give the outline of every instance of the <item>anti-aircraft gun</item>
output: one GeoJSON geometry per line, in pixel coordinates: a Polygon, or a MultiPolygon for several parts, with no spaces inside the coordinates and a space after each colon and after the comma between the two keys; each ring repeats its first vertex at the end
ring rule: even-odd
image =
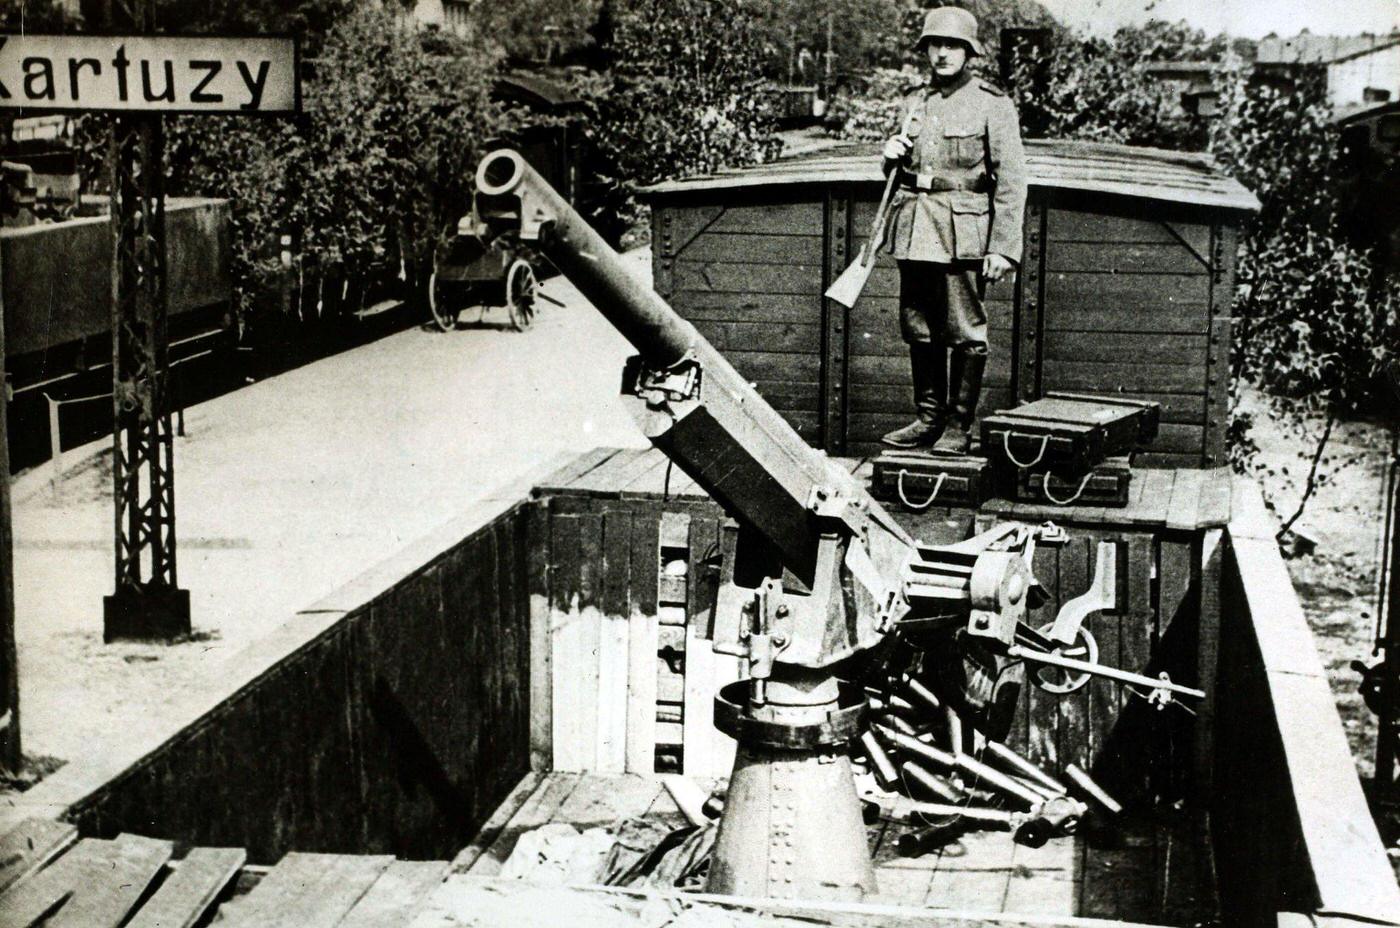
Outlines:
{"type": "MultiPolygon", "coordinates": [[[[623,371],[622,389],[647,437],[718,502],[737,524],[722,538],[719,593],[707,635],[716,651],[743,658],[747,678],[716,693],[715,721],[738,745],[709,874],[710,891],[753,896],[855,899],[875,891],[875,879],[846,745],[876,735],[862,730],[868,696],[852,676],[885,642],[906,638],[936,657],[944,684],[940,697],[995,744],[1005,736],[1028,661],[1056,667],[1082,681],[1095,672],[1143,686],[1161,700],[1200,692],[1069,656],[1082,621],[1092,610],[1112,606],[1111,561],[1102,561],[1091,593],[1064,605],[1054,625],[1038,630],[1025,624],[1026,613],[1045,599],[1029,567],[1035,544],[1064,540],[1055,526],[1004,525],[954,546],[925,546],[914,540],[845,469],[807,445],[795,431],[695,328],[631,275],[614,251],[515,151],[501,149],[484,157],[477,171],[473,234],[518,236],[547,256],[638,351],[623,371]]],[[[1030,790],[1006,780],[1039,829],[1072,829],[1076,808],[1053,789],[1030,790]]],[[[882,737],[940,763],[944,752],[914,745],[911,735],[878,727],[882,737]]]]}

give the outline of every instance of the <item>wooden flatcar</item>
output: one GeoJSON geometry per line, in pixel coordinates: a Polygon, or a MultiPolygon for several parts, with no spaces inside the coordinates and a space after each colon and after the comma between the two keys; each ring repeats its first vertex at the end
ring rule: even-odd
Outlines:
{"type": "MultiPolygon", "coordinates": [[[[1137,925],[1353,926],[1400,923],[1400,894],[1366,806],[1322,667],[1255,486],[1193,469],[1156,471],[1170,483],[1113,516],[1078,510],[1068,523],[1069,547],[1036,551],[1036,570],[1057,604],[1085,590],[1093,546],[1108,540],[1122,552],[1120,606],[1091,620],[1106,661],[1164,669],[1210,693],[1198,718],[1156,710],[1107,680],[1058,703],[1030,692],[1016,739],[1052,767],[1080,760],[1139,812],[1127,822],[1030,849],[995,831],[965,836],[940,853],[902,857],[892,821],[870,827],[881,894],[858,905],[745,900],[586,886],[546,886],[498,876],[523,833],[543,825],[610,828],[633,816],[673,825],[679,820],[654,771],[675,768],[704,785],[723,775],[734,745],[710,724],[714,683],[734,678],[734,659],[715,655],[701,636],[710,609],[702,580],[725,514],[657,451],[598,449],[503,490],[290,620],[211,678],[214,688],[170,707],[181,728],[153,751],[133,751],[120,732],[94,733],[92,756],[75,759],[0,811],[0,912],[46,911],[60,902],[128,914],[198,919],[217,907],[225,924],[504,926],[561,918],[561,906],[592,924],[636,925],[646,912],[700,910],[690,917],[774,917],[775,923],[936,928],[1033,924],[1085,928],[1137,925]],[[241,852],[192,851],[172,868],[172,842],[241,852]]],[[[981,510],[930,510],[916,529],[927,539],[959,537],[977,520],[1036,517],[1000,504],[981,510]]]]}
{"type": "MultiPolygon", "coordinates": [[[[981,412],[1014,406],[1053,391],[1114,393],[1161,402],[1163,423],[1152,450],[1137,459],[1148,466],[1209,467],[1224,463],[1236,229],[1259,204],[1255,197],[1201,155],[1103,144],[1035,140],[1027,143],[1030,180],[1023,262],[1017,277],[989,288],[990,358],[981,412]]],[[[711,176],[665,182],[644,191],[652,208],[654,287],[745,373],[809,442],[837,455],[875,452],[880,435],[908,420],[913,408],[907,355],[897,325],[897,275],[892,261],[883,256],[857,305],[851,311],[821,295],[865,244],[882,185],[877,151],[861,145],[711,176]]]]}

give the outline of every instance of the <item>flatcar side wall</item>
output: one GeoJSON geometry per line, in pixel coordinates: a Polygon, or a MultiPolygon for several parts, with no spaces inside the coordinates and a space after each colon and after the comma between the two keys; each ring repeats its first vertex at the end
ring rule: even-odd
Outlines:
{"type": "Polygon", "coordinates": [[[716,687],[739,678],[739,661],[714,653],[707,639],[723,511],[707,498],[627,498],[620,494],[563,492],[533,501],[532,532],[548,559],[537,624],[534,673],[543,676],[535,690],[548,695],[533,704],[536,766],[554,770],[617,773],[681,772],[696,777],[728,776],[733,758],[733,742],[713,727],[713,698],[716,687]]]}
{"type": "Polygon", "coordinates": [[[1215,609],[1221,617],[1220,628],[1213,785],[1208,804],[1224,924],[1247,926],[1295,924],[1400,924],[1400,889],[1368,806],[1322,661],[1274,537],[1276,522],[1266,511],[1258,486],[1239,478],[1235,484],[1235,508],[1222,545],[1215,609]]]}
{"type": "Polygon", "coordinates": [[[24,795],[23,801],[77,823],[83,835],[105,837],[131,831],[199,845],[247,847],[251,863],[273,863],[290,850],[390,854],[409,859],[448,858],[464,844],[529,769],[530,615],[526,567],[530,538],[518,495],[513,502],[488,501],[306,610],[224,667],[211,689],[170,707],[191,717],[173,738],[143,756],[124,760],[120,747],[72,762],[24,795]]]}

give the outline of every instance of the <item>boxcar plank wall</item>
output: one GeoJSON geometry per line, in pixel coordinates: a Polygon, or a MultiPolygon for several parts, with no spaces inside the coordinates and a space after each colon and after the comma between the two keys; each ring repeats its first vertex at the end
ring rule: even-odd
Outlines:
{"type": "MultiPolygon", "coordinates": [[[[1021,272],[987,291],[990,358],[981,410],[1004,409],[1053,391],[1098,392],[1150,399],[1164,406],[1158,438],[1137,462],[1148,466],[1209,467],[1223,464],[1236,224],[1258,201],[1196,157],[1128,149],[1096,153],[1042,142],[1035,145],[1021,272]]],[[[832,454],[863,455],[877,451],[880,434],[907,421],[913,411],[908,355],[898,330],[898,273],[892,261],[882,256],[856,306],[849,310],[821,296],[866,242],[882,186],[869,177],[875,155],[841,154],[806,174],[800,161],[665,184],[652,191],[654,277],[657,291],[717,346],[806,439],[832,454]]]]}
{"type": "Polygon", "coordinates": [[[822,329],[821,295],[827,285],[823,265],[824,199],[818,190],[812,198],[783,202],[734,203],[723,206],[696,204],[693,209],[658,211],[654,236],[656,289],[736,366],[810,443],[820,442],[822,329]]]}
{"type": "MultiPolygon", "coordinates": [[[[1196,686],[1203,677],[1193,650],[1200,618],[1199,533],[1162,532],[1145,526],[1141,529],[1065,521],[1070,541],[1062,547],[1038,546],[1032,571],[1048,593],[1047,601],[1027,617],[1028,623],[1039,628],[1050,624],[1061,606],[1090,589],[1100,544],[1110,544],[1117,577],[1116,608],[1092,614],[1084,624],[1095,639],[1102,664],[1141,673],[1167,671],[1174,681],[1196,686]]],[[[1136,800],[1152,794],[1185,799],[1193,788],[1189,758],[1194,750],[1192,717],[1178,707],[1159,712],[1124,686],[1098,678],[1071,694],[1060,697],[1033,684],[1035,673],[1030,668],[1008,744],[1058,773],[1070,762],[1093,772],[1119,799],[1136,800]],[[1177,770],[1172,780],[1152,779],[1152,771],[1177,770]]],[[[983,512],[977,517],[976,531],[986,530],[1005,517],[983,512]]],[[[1054,670],[1045,677],[1052,683],[1064,679],[1054,670]]]]}
{"type": "Polygon", "coordinates": [[[1161,403],[1163,419],[1147,462],[1186,467],[1222,463],[1206,450],[1208,377],[1211,357],[1213,228],[1202,223],[1114,214],[1109,207],[1068,204],[1035,211],[1044,228],[1042,298],[1023,303],[1025,330],[1038,330],[1039,365],[1031,392],[1036,396],[1052,391],[1115,393],[1161,403]]]}
{"type": "MultiPolygon", "coordinates": [[[[849,311],[828,300],[827,311],[849,317],[848,413],[845,425],[843,454],[866,455],[878,452],[880,435],[909,422],[914,407],[908,350],[900,334],[898,309],[899,275],[894,260],[882,254],[858,303],[849,311]]],[[[988,287],[985,304],[988,317],[988,340],[990,355],[985,375],[981,411],[1011,406],[1016,285],[1013,278],[988,287]]],[[[858,250],[866,245],[877,206],[872,200],[858,199],[853,210],[854,249],[858,250]]]]}

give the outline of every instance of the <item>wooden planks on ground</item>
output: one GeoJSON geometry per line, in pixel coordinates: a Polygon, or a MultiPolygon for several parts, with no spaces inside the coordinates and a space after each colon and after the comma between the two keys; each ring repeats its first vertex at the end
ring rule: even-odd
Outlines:
{"type": "Polygon", "coordinates": [[[149,885],[172,856],[171,843],[122,834],[117,840],[85,839],[47,868],[13,885],[0,896],[0,924],[8,928],[28,928],[47,916],[46,926],[63,926],[67,928],[118,928],[149,885]]]}
{"type": "Polygon", "coordinates": [[[496,836],[468,867],[466,872],[481,876],[495,876],[511,853],[520,834],[550,822],[560,807],[583,779],[583,774],[554,772],[546,775],[526,800],[499,830],[496,836]]]}
{"type": "Polygon", "coordinates": [[[1175,470],[1146,470],[1134,472],[1134,480],[1142,480],[1143,485],[1142,507],[1131,521],[1150,524],[1164,523],[1177,473],[1175,470]]]}
{"type": "Polygon", "coordinates": [[[197,847],[178,862],[178,867],[162,882],[154,895],[141,907],[125,928],[192,928],[199,924],[221,894],[236,878],[246,859],[246,852],[240,848],[213,848],[197,847]]]}
{"type": "Polygon", "coordinates": [[[503,801],[480,828],[472,841],[455,856],[450,865],[451,872],[467,872],[501,835],[511,819],[531,797],[544,780],[546,773],[532,771],[525,774],[503,801]]]}
{"type": "Polygon", "coordinates": [[[1100,918],[1134,922],[1155,923],[1161,908],[1156,897],[1157,876],[1155,858],[1155,841],[1152,836],[1130,835],[1117,847],[1101,847],[1085,842],[1078,914],[1088,918],[1100,918]]]}
{"type": "Polygon", "coordinates": [[[31,818],[23,821],[0,838],[0,893],[20,880],[43,867],[74,844],[78,837],[77,827],[69,823],[45,819],[31,818]]]}
{"type": "Polygon", "coordinates": [[[1166,513],[1166,527],[1170,530],[1191,530],[1197,528],[1197,514],[1199,509],[1201,492],[1205,484],[1205,472],[1198,470],[1178,470],[1176,475],[1166,513]]]}
{"type": "Polygon", "coordinates": [[[414,916],[423,908],[431,894],[447,876],[449,865],[443,861],[410,861],[396,860],[388,866],[348,912],[337,928],[398,928],[409,925],[414,916]]]}
{"type": "Polygon", "coordinates": [[[955,853],[944,852],[939,859],[924,902],[929,906],[973,912],[1000,912],[1004,910],[1012,876],[1015,845],[1008,832],[971,832],[957,839],[955,853]]]}
{"type": "Polygon", "coordinates": [[[624,820],[643,816],[663,791],[662,780],[654,776],[625,774],[611,776],[585,775],[554,813],[551,821],[570,824],[581,830],[597,827],[613,829],[624,820]]]}
{"type": "Polygon", "coordinates": [[[221,908],[221,928],[335,928],[379,879],[393,862],[391,856],[364,856],[295,852],[287,855],[245,896],[231,902],[221,908]]]}
{"type": "Polygon", "coordinates": [[[1232,492],[1233,482],[1231,470],[1226,466],[1205,471],[1205,480],[1201,491],[1196,520],[1196,526],[1207,528],[1223,526],[1230,521],[1232,510],[1232,492]]]}
{"type": "Polygon", "coordinates": [[[1155,920],[1162,924],[1182,926],[1219,923],[1219,909],[1207,831],[1204,822],[1190,822],[1168,827],[1158,839],[1156,900],[1160,911],[1155,920]]]}
{"type": "Polygon", "coordinates": [[[1056,839],[1037,849],[1019,844],[1014,845],[1010,873],[1002,911],[1010,913],[1032,913],[1048,915],[1068,915],[1077,914],[1081,885],[1080,860],[1081,852],[1078,841],[1071,839],[1056,839]]]}

